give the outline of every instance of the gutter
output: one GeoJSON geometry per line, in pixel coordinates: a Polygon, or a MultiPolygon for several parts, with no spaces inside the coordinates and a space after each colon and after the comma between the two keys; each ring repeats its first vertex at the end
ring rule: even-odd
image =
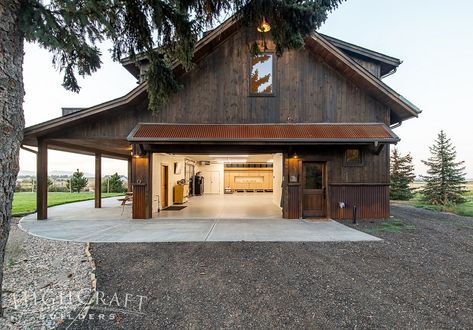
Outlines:
{"type": "Polygon", "coordinates": [[[402,125],[402,121],[400,121],[396,123],[389,126],[390,129],[394,129],[400,127],[402,125]]]}

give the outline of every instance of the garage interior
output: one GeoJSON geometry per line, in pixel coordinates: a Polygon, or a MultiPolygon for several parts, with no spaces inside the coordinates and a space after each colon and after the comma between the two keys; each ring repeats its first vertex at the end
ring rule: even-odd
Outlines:
{"type": "Polygon", "coordinates": [[[282,187],[283,157],[281,153],[269,154],[177,154],[153,153],[152,166],[152,173],[153,217],[158,218],[234,218],[282,218],[281,200],[282,187]]]}

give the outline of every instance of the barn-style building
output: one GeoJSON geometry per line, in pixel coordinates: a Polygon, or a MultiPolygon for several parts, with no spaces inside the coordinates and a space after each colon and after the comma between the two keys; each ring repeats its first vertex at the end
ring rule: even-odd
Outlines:
{"type": "Polygon", "coordinates": [[[319,217],[337,219],[351,218],[355,204],[360,218],[389,218],[389,145],[400,141],[392,129],[403,121],[418,116],[420,110],[385,84],[382,78],[395,72],[401,61],[389,56],[314,32],[306,41],[304,49],[285,52],[278,58],[270,39],[251,28],[242,26],[236,19],[230,19],[204,36],[197,44],[194,57],[195,67],[187,73],[177,62],[174,69],[183,88],[171,97],[166,106],[154,113],[148,110],[147,84],[144,78],[148,64],[145,58],[138,62],[125,60],[122,65],[138,80],[139,85],[125,96],[89,108],[70,111],[63,116],[25,129],[24,146],[37,147],[38,192],[38,219],[47,219],[47,175],[48,149],[96,155],[96,207],[101,207],[101,158],[108,157],[127,160],[129,165],[129,189],[133,194],[132,218],[149,219],[173,204],[189,203],[188,212],[192,212],[192,199],[223,194],[230,201],[242,195],[254,194],[247,204],[249,217],[253,208],[278,208],[281,217],[291,219],[319,217]],[[261,53],[252,56],[249,45],[264,40],[266,46],[261,53]]]}

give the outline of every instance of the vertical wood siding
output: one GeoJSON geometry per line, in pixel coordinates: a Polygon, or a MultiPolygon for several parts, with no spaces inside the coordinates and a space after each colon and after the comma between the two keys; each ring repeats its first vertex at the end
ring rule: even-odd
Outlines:
{"type": "Polygon", "coordinates": [[[128,109],[117,109],[98,115],[92,120],[88,120],[57,133],[58,138],[102,138],[125,139],[138,122],[192,123],[276,123],[299,122],[303,123],[332,122],[378,122],[389,123],[389,109],[367,93],[348,78],[344,76],[323,61],[318,55],[307,49],[295,51],[287,51],[280,57],[275,57],[274,96],[249,96],[249,86],[250,58],[248,44],[249,40],[244,32],[240,31],[235,33],[223,42],[211,53],[198,62],[193,70],[184,74],[178,78],[183,85],[183,89],[171,97],[167,105],[154,114],[147,109],[146,96],[128,109]]]}
{"type": "Polygon", "coordinates": [[[331,216],[332,219],[351,219],[353,214],[352,209],[353,205],[357,205],[357,218],[362,219],[382,219],[389,218],[390,213],[389,208],[389,185],[330,185],[331,216]],[[342,209],[339,206],[338,202],[343,202],[346,204],[346,208],[342,209]]]}
{"type": "Polygon", "coordinates": [[[132,215],[133,219],[143,219],[147,218],[147,214],[146,195],[147,185],[143,184],[133,184],[133,194],[132,215]]]}
{"type": "Polygon", "coordinates": [[[300,210],[301,205],[300,202],[302,197],[300,191],[300,185],[291,185],[289,186],[288,187],[288,203],[287,218],[292,219],[297,219],[301,217],[300,210]]]}

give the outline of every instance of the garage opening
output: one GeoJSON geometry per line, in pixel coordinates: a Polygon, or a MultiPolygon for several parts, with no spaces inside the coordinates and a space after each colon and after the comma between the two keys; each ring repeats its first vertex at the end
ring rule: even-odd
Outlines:
{"type": "Polygon", "coordinates": [[[281,195],[282,197],[283,157],[282,153],[264,154],[176,154],[154,153],[152,161],[153,199],[153,217],[160,218],[192,218],[197,219],[220,218],[224,219],[253,218],[257,219],[282,218],[281,195]],[[167,169],[166,173],[162,173],[163,169],[167,169]]]}

